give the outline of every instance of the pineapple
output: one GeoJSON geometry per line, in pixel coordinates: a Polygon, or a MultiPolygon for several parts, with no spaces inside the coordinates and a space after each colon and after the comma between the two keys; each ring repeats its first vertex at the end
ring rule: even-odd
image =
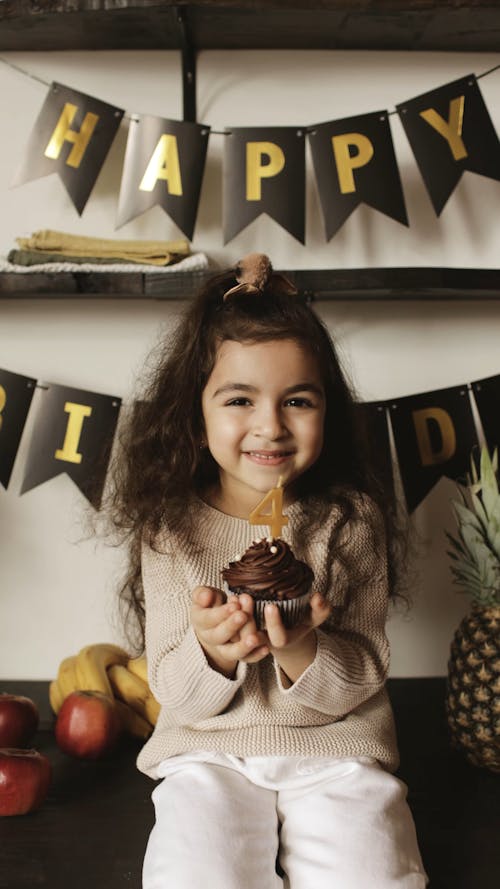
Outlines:
{"type": "Polygon", "coordinates": [[[500,772],[500,497],[497,478],[498,456],[496,450],[491,460],[486,447],[481,452],[479,477],[473,460],[467,495],[461,492],[462,500],[452,502],[458,529],[457,537],[447,534],[452,550],[448,553],[452,560],[451,569],[455,583],[471,596],[471,610],[462,620],[453,638],[448,669],[446,700],[447,719],[453,745],[464,752],[467,759],[476,766],[485,767],[495,772],[500,772]]]}

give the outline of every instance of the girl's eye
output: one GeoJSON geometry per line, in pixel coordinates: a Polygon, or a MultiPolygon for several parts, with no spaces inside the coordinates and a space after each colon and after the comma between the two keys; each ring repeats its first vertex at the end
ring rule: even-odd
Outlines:
{"type": "Polygon", "coordinates": [[[250,400],[246,397],[241,396],[241,397],[234,398],[227,402],[226,401],[226,406],[246,406],[250,404],[250,400]]]}
{"type": "Polygon", "coordinates": [[[304,407],[308,408],[312,408],[314,406],[311,400],[307,398],[303,397],[299,397],[295,396],[296,397],[289,398],[285,403],[286,406],[302,408],[304,407]]]}

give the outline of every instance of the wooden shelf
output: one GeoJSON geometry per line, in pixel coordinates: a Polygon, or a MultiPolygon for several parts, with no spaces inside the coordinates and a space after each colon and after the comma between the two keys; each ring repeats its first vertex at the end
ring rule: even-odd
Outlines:
{"type": "Polygon", "coordinates": [[[195,4],[182,0],[57,0],[1,0],[0,5],[0,50],[31,51],[62,50],[157,49],[180,49],[184,35],[179,23],[178,8],[185,12],[189,37],[195,49],[360,49],[476,51],[498,51],[500,34],[500,5],[494,0],[343,0],[201,0],[195,4]]]}
{"type": "MultiPolygon", "coordinates": [[[[386,268],[283,270],[285,274],[295,282],[299,290],[309,294],[315,299],[335,301],[388,300],[472,301],[500,299],[500,269],[398,267],[386,268]]],[[[190,299],[214,271],[150,273],[88,272],[0,273],[0,299],[132,299],[181,300],[190,299]]]]}
{"type": "Polygon", "coordinates": [[[0,299],[31,299],[42,298],[65,299],[91,299],[95,298],[120,299],[185,299],[191,297],[213,272],[208,273],[204,271],[152,273],[134,272],[94,272],[64,271],[48,272],[0,272],[0,299]]]}

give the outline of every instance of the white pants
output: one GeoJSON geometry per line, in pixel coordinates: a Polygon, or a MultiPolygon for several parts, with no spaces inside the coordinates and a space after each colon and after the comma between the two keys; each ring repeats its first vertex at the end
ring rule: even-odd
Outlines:
{"type": "Polygon", "coordinates": [[[240,757],[203,753],[176,756],[161,764],[159,774],[163,780],[152,793],[157,818],[148,842],[143,869],[143,889],[197,889],[206,885],[223,889],[397,889],[423,889],[428,884],[419,853],[412,816],[406,802],[406,786],[371,759],[324,759],[288,757],[240,757]],[[277,858],[285,875],[282,879],[274,868],[277,858]]]}

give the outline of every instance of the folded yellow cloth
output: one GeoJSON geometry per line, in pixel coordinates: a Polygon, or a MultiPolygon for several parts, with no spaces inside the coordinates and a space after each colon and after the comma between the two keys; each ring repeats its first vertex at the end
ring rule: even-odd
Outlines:
{"type": "Polygon", "coordinates": [[[166,265],[182,256],[187,256],[191,253],[188,240],[162,241],[105,239],[71,234],[50,230],[41,230],[33,233],[29,238],[16,238],[17,243],[22,250],[37,250],[59,256],[116,258],[124,259],[130,262],[147,263],[157,265],[166,265]]]}

